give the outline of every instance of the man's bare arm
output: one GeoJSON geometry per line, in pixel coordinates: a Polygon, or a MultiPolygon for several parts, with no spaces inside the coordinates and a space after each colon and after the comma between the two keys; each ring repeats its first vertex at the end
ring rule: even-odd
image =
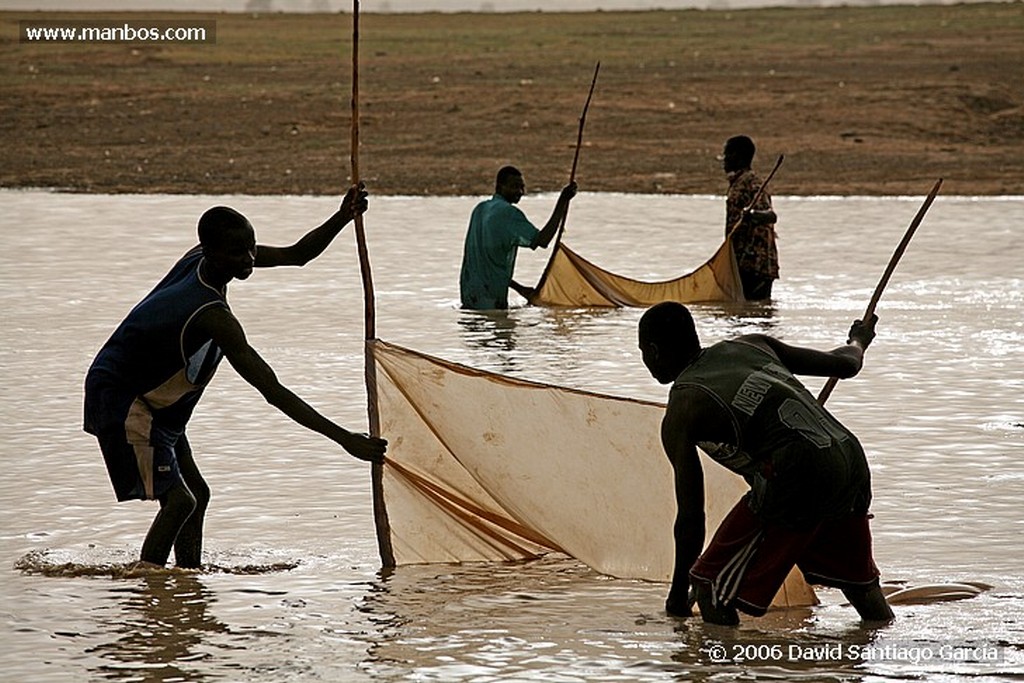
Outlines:
{"type": "Polygon", "coordinates": [[[876,315],[869,322],[855,321],[851,327],[847,344],[828,351],[822,351],[814,349],[789,345],[773,337],[759,334],[747,335],[740,339],[769,349],[777,356],[782,364],[794,374],[831,377],[846,379],[857,375],[862,367],[864,350],[869,346],[875,335],[874,328],[877,321],[876,315]]]}
{"type": "Polygon", "coordinates": [[[575,195],[577,191],[577,184],[573,181],[564,187],[561,191],[558,199],[551,215],[544,227],[540,230],[535,238],[532,246],[546,248],[554,237],[560,225],[568,210],[570,201],[575,195]]]}
{"type": "Polygon", "coordinates": [[[305,234],[300,240],[290,246],[282,247],[258,245],[256,252],[255,267],[302,266],[321,255],[347,224],[367,210],[367,193],[362,184],[349,189],[338,211],[329,218],[324,223],[305,234]]]}
{"type": "Polygon", "coordinates": [[[681,393],[671,400],[662,424],[662,438],[663,446],[673,466],[677,512],[674,528],[675,556],[672,583],[666,603],[666,611],[677,616],[690,616],[692,612],[688,602],[689,584],[689,572],[703,548],[705,531],[704,486],[702,466],[692,433],[693,420],[697,413],[696,402],[681,393]]]}
{"type": "Polygon", "coordinates": [[[270,403],[297,423],[334,441],[356,458],[372,462],[382,462],[386,446],[385,440],[348,431],[325,417],[280,383],[274,371],[248,342],[240,324],[230,311],[220,308],[210,308],[200,314],[194,323],[198,330],[209,335],[222,350],[234,369],[270,403]]]}

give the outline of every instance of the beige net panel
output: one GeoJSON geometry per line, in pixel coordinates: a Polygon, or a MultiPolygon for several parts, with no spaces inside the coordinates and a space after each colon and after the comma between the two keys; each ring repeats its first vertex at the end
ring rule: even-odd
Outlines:
{"type": "Polygon", "coordinates": [[[713,256],[704,264],[692,272],[674,279],[660,282],[645,282],[620,276],[602,269],[577,254],[560,242],[556,245],[550,261],[535,292],[529,299],[530,304],[542,306],[583,307],[647,307],[663,301],[677,301],[681,303],[712,302],[735,302],[744,300],[738,271],[730,240],[725,240],[713,256]]]}
{"type": "MultiPolygon", "coordinates": [[[[664,405],[612,397],[519,380],[454,364],[385,342],[373,341],[382,436],[389,440],[388,460],[383,470],[382,488],[396,564],[509,560],[531,558],[553,551],[568,554],[599,572],[616,577],[668,582],[672,573],[675,506],[672,469],[660,445],[659,429],[664,405]]],[[[747,488],[743,480],[703,456],[705,466],[708,537],[747,488]]],[[[815,595],[795,569],[775,604],[814,605],[815,595]]]]}

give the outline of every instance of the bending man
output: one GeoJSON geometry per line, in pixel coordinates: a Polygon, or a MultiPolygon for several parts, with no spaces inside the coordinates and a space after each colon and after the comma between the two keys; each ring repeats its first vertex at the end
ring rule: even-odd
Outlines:
{"type": "Polygon", "coordinates": [[[672,383],[661,439],[674,470],[677,507],[674,574],[665,609],[672,615],[690,616],[688,596],[691,583],[704,621],[725,624],[738,624],[737,609],[756,616],[763,615],[794,564],[800,568],[808,582],[841,588],[864,621],[883,622],[894,618],[877,581],[879,574],[872,555],[868,510],[871,498],[870,475],[865,455],[856,437],[817,402],[793,374],[849,378],[861,371],[863,352],[873,338],[875,321],[853,323],[847,344],[827,352],[789,345],[766,335],[750,334],[702,348],[687,307],[670,301],[647,310],[639,322],[639,344],[646,367],[660,383],[672,383]],[[703,554],[705,524],[703,475],[698,446],[718,463],[744,477],[751,488],[724,519],[703,554]]]}
{"type": "Polygon", "coordinates": [[[178,567],[201,567],[202,528],[211,492],[197,466],[185,432],[189,418],[223,356],[270,403],[298,423],[329,438],[359,460],[382,462],[386,441],[354,433],[330,421],[280,383],[272,369],[248,342],[242,327],[227,305],[227,283],[248,278],[256,267],[301,266],[320,255],[350,220],[367,209],[366,193],[361,186],[350,189],[337,212],[290,247],[257,246],[253,227],[243,215],[227,207],[213,207],[204,213],[198,223],[199,245],[187,252],[145,298],[135,306],[96,355],[85,380],[84,429],[97,437],[118,502],[132,499],[159,500],[160,508],[143,543],[141,565],[163,567],[173,546],[178,567]]]}

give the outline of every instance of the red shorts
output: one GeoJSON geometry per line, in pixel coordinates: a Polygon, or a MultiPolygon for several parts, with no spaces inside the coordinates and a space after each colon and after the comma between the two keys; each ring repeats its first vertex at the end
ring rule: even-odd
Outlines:
{"type": "Polygon", "coordinates": [[[878,583],[879,572],[873,558],[868,514],[861,514],[825,521],[808,530],[796,530],[776,524],[766,523],[754,514],[743,498],[731,511],[721,523],[710,543],[689,572],[692,579],[711,584],[715,602],[733,606],[749,614],[759,616],[764,614],[793,566],[799,567],[808,583],[844,588],[868,587],[878,583]]]}

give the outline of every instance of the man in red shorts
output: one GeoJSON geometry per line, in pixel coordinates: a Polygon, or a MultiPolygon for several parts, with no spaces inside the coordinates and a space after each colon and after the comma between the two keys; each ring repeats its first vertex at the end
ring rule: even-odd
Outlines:
{"type": "Polygon", "coordinates": [[[689,594],[691,583],[704,621],[730,625],[738,624],[737,610],[756,616],[763,615],[794,564],[800,568],[808,582],[840,588],[865,622],[888,622],[894,617],[879,586],[879,573],[872,556],[868,509],[871,500],[870,475],[865,455],[856,437],[820,405],[794,374],[850,378],[860,371],[865,350],[873,338],[876,319],[852,324],[847,344],[827,352],[789,345],[766,335],[750,334],[702,348],[689,310],[681,304],[666,301],[647,310],[639,323],[639,343],[645,365],[660,383],[672,383],[661,439],[674,470],[677,507],[674,574],[665,609],[675,616],[691,616],[689,594]],[[703,554],[705,528],[703,475],[697,447],[719,463],[744,477],[751,488],[722,522],[703,554]]]}

